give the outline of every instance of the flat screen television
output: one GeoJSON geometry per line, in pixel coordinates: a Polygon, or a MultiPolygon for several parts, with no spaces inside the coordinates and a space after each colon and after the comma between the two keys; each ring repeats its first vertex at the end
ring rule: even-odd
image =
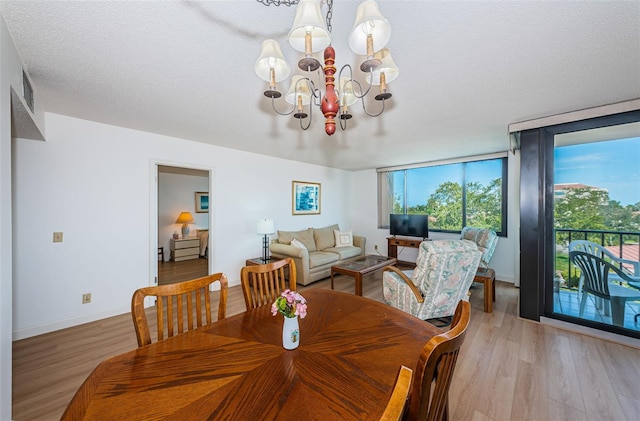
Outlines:
{"type": "Polygon", "coordinates": [[[419,237],[424,239],[428,238],[428,215],[404,214],[390,214],[390,235],[395,236],[402,236],[419,237]]]}

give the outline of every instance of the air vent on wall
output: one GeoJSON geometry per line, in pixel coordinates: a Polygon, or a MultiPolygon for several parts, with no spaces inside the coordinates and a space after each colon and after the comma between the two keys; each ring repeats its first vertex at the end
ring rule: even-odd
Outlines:
{"type": "Polygon", "coordinates": [[[34,102],[33,91],[29,80],[26,74],[23,69],[23,96],[32,113],[34,112],[34,102]]]}

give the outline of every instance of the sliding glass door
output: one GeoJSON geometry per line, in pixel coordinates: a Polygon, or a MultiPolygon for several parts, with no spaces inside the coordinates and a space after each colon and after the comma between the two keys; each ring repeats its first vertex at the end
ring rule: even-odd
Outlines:
{"type": "Polygon", "coordinates": [[[638,276],[640,261],[640,109],[588,119],[522,130],[517,135],[521,158],[520,181],[520,317],[538,321],[546,317],[640,339],[640,293],[640,285],[633,278],[638,276]],[[588,286],[586,273],[593,275],[604,271],[585,269],[570,258],[573,249],[581,260],[597,261],[613,275],[601,282],[607,288],[588,286]]]}
{"type": "Polygon", "coordinates": [[[547,291],[552,291],[552,307],[551,316],[606,330],[624,330],[633,337],[640,329],[640,303],[640,122],[558,134],[554,135],[553,166],[553,251],[553,278],[547,280],[547,291]],[[607,261],[619,271],[603,265],[606,270],[590,272],[591,264],[600,265],[607,261]],[[570,257],[570,251],[584,252],[598,257],[592,260],[588,255],[579,261],[579,256],[570,257]]]}

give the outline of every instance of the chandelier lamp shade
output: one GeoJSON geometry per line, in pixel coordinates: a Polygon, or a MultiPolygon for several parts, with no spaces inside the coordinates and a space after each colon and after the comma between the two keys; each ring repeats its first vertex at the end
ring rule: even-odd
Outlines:
{"type": "MultiPolygon", "coordinates": [[[[342,130],[346,129],[346,123],[352,116],[348,108],[360,101],[367,116],[376,117],[384,113],[384,102],[392,97],[386,85],[398,77],[399,71],[386,47],[391,37],[391,26],[381,13],[375,0],[365,0],[358,6],[354,25],[348,36],[348,45],[355,54],[363,56],[360,67],[367,85],[362,84],[355,79],[350,65],[344,65],[336,76],[335,51],[331,44],[331,19],[333,15],[333,0],[326,0],[328,10],[324,21],[319,0],[299,0],[293,25],[288,34],[288,43],[295,50],[304,54],[298,62],[298,68],[303,74],[295,74],[291,77],[289,88],[284,97],[284,101],[289,104],[284,112],[277,109],[276,100],[282,96],[276,85],[287,79],[292,72],[276,39],[268,39],[263,42],[260,55],[255,64],[256,75],[268,83],[264,96],[271,98],[273,111],[281,115],[292,115],[299,120],[301,129],[307,130],[311,124],[313,107],[319,107],[325,119],[325,132],[329,135],[335,134],[337,118],[342,130]],[[380,112],[370,114],[365,105],[365,96],[376,90],[375,99],[381,102],[380,112]],[[324,65],[313,55],[323,51],[324,65]],[[371,88],[379,85],[378,89],[371,88]]],[[[281,2],[257,0],[262,3],[279,5],[281,2]]]]}
{"type": "Polygon", "coordinates": [[[275,228],[273,220],[269,219],[260,219],[257,223],[257,234],[263,236],[263,246],[262,261],[266,262],[270,260],[269,251],[269,240],[268,236],[275,233],[275,228]]]}
{"type": "Polygon", "coordinates": [[[189,237],[189,234],[190,230],[188,224],[190,224],[194,223],[193,215],[189,212],[181,212],[176,221],[177,224],[183,224],[181,228],[182,234],[182,238],[185,239],[189,237]]]}

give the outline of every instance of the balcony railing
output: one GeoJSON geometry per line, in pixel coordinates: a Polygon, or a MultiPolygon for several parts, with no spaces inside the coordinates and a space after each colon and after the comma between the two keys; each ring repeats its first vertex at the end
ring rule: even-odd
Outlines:
{"type": "MultiPolygon", "coordinates": [[[[556,255],[559,250],[567,250],[571,241],[576,240],[587,240],[604,246],[619,257],[627,259],[640,261],[640,232],[626,231],[593,230],[581,229],[569,229],[555,228],[555,235],[556,255]],[[624,246],[636,246],[630,254],[629,247],[624,246]]],[[[568,279],[572,279],[572,276],[575,269],[571,263],[569,263],[568,272],[568,279]]]]}

